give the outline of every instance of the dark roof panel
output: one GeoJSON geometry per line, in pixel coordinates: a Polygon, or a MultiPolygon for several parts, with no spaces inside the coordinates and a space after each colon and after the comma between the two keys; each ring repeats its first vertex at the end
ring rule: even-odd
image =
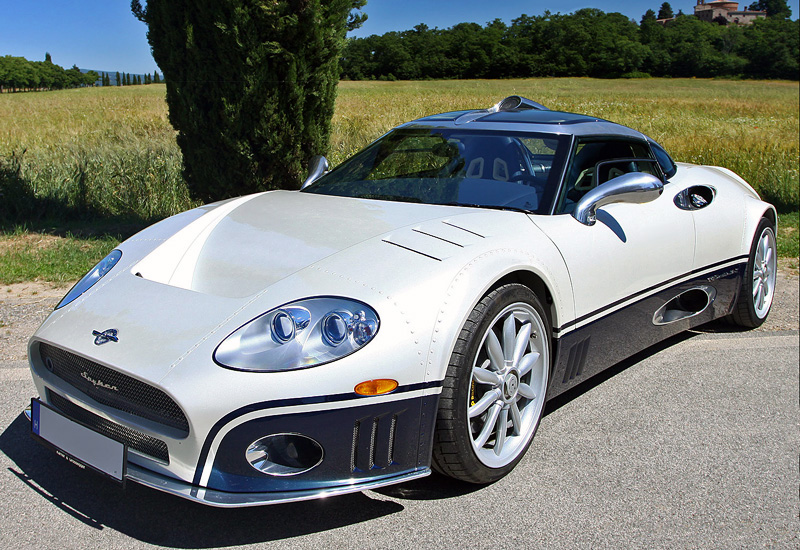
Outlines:
{"type": "Polygon", "coordinates": [[[547,110],[547,111],[528,109],[526,110],[502,111],[489,114],[476,120],[482,122],[495,122],[499,123],[514,122],[537,124],[572,124],[590,122],[606,122],[602,119],[579,114],[564,112],[547,110]]]}

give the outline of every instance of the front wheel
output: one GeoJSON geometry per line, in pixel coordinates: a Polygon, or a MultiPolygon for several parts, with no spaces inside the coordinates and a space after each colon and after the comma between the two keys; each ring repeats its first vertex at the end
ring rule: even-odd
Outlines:
{"type": "Polygon", "coordinates": [[[550,367],[551,332],[544,309],[536,295],[527,287],[517,284],[508,284],[500,287],[486,295],[474,308],[460,334],[449,364],[438,411],[433,454],[433,465],[436,470],[457,479],[474,483],[488,483],[501,478],[511,471],[524,455],[530,444],[543,412],[550,367]]]}

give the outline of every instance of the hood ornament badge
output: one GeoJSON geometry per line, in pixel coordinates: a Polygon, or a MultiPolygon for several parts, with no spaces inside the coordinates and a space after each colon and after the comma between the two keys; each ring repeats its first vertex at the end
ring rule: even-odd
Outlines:
{"type": "Polygon", "coordinates": [[[108,329],[101,332],[94,330],[92,331],[92,335],[95,336],[94,344],[99,346],[106,343],[110,341],[118,342],[118,329],[108,329]]]}

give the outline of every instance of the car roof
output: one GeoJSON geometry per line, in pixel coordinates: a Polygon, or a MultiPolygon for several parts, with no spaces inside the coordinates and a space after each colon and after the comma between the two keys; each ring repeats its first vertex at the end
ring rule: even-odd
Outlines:
{"type": "Polygon", "coordinates": [[[488,109],[457,111],[442,113],[428,116],[403,124],[401,128],[437,127],[444,128],[467,128],[516,132],[523,131],[542,133],[565,134],[579,136],[616,136],[649,139],[642,133],[622,125],[599,118],[581,114],[545,109],[523,107],[503,110],[488,109]]]}

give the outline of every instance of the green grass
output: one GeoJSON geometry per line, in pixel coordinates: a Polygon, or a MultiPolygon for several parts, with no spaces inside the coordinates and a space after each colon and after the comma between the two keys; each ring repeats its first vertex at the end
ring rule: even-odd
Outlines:
{"type": "MultiPolygon", "coordinates": [[[[181,157],[168,116],[163,85],[80,89],[41,93],[0,94],[0,244],[0,283],[36,279],[57,281],[74,280],[112,248],[128,231],[115,228],[125,222],[133,231],[156,220],[194,206],[181,177],[181,157]],[[47,247],[29,248],[36,235],[45,240],[60,236],[47,247]],[[8,242],[29,243],[12,247],[8,242]]],[[[494,81],[341,82],[328,157],[334,166],[399,123],[442,111],[486,107],[511,94],[523,95],[556,109],[589,114],[637,128],[662,143],[677,161],[726,166],[743,176],[765,199],[776,205],[781,213],[778,243],[781,256],[798,258],[798,212],[800,184],[800,111],[798,82],[736,81],[693,79],[650,79],[596,80],[584,78],[498,80],[494,81]]]]}
{"type": "Polygon", "coordinates": [[[62,283],[72,282],[83,275],[118,243],[120,239],[109,236],[95,237],[81,237],[68,233],[63,237],[17,229],[17,230],[0,235],[0,284],[10,284],[38,280],[62,283]]]}
{"type": "MultiPolygon", "coordinates": [[[[800,233],[800,213],[794,212],[779,215],[778,227],[777,244],[779,257],[792,258],[796,261],[800,256],[800,239],[797,238],[800,233]]],[[[797,267],[797,261],[792,264],[797,267]]]]}

